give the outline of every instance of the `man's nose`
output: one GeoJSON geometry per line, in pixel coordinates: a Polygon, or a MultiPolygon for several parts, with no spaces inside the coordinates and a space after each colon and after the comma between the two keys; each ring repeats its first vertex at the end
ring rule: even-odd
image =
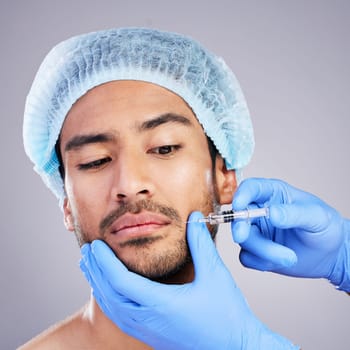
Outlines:
{"type": "Polygon", "coordinates": [[[134,154],[129,154],[119,158],[116,167],[113,190],[112,192],[113,200],[121,201],[125,201],[145,199],[152,197],[154,191],[154,187],[149,166],[146,159],[146,155],[136,155],[134,151],[134,154]]]}

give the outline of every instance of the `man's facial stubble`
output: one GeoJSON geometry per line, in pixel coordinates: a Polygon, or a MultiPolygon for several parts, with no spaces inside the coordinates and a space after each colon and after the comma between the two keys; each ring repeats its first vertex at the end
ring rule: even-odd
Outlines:
{"type": "MultiPolygon", "coordinates": [[[[136,202],[122,204],[116,209],[112,211],[102,219],[99,225],[99,230],[98,237],[85,229],[83,224],[76,219],[77,215],[73,215],[74,221],[75,233],[80,246],[95,239],[99,239],[105,242],[113,251],[118,258],[118,252],[109,243],[110,227],[115,221],[126,213],[137,214],[143,211],[154,213],[158,213],[168,217],[172,224],[172,230],[171,234],[176,238],[175,243],[165,251],[162,252],[152,249],[152,244],[163,237],[158,236],[149,236],[137,238],[133,238],[119,244],[119,249],[128,248],[133,248],[136,255],[139,255],[139,259],[134,259],[132,262],[124,261],[123,262],[129,270],[154,280],[165,280],[182,270],[186,265],[190,264],[192,260],[186,238],[186,222],[182,220],[177,210],[173,208],[163,205],[151,200],[147,200],[143,199],[136,202]]],[[[212,211],[216,204],[215,194],[210,190],[206,197],[203,201],[201,210],[204,212],[212,211]]],[[[216,227],[210,227],[211,235],[215,240],[216,231],[216,227]]]]}

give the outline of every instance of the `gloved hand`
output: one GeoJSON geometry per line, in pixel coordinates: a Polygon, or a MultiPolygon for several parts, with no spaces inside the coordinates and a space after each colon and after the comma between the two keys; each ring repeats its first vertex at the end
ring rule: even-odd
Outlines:
{"type": "MultiPolygon", "coordinates": [[[[157,349],[177,350],[182,349],[211,349],[249,350],[268,349],[298,349],[288,341],[267,329],[253,314],[232,277],[220,258],[205,224],[201,223],[190,223],[188,227],[187,236],[195,268],[195,278],[193,282],[181,285],[166,285],[151,281],[127,270],[125,266],[117,259],[112,251],[101,241],[95,241],[82,247],[81,268],[93,289],[94,295],[100,307],[111,320],[126,333],[157,349]]],[[[193,213],[190,220],[194,220],[202,215],[198,213],[193,213]]]]}
{"type": "Polygon", "coordinates": [[[342,218],[339,213],[315,196],[295,188],[282,181],[278,180],[251,178],[242,182],[236,192],[232,205],[234,210],[241,210],[250,206],[269,207],[269,218],[260,218],[251,223],[240,221],[232,222],[232,232],[234,240],[241,245],[240,260],[244,266],[260,270],[270,271],[293,276],[315,278],[326,278],[341,290],[350,291],[350,221],[342,218]]]}

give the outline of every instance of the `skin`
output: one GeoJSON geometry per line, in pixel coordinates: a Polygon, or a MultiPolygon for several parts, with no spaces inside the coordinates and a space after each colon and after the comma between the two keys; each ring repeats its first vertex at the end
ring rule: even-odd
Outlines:
{"type": "MultiPolygon", "coordinates": [[[[80,245],[98,239],[104,240],[113,250],[118,258],[131,270],[150,278],[167,283],[185,283],[193,280],[194,273],[186,242],[186,222],[190,213],[197,209],[207,214],[213,210],[214,205],[231,203],[236,186],[235,173],[226,169],[223,159],[218,154],[213,165],[209,152],[206,136],[191,109],[178,95],[154,84],[137,81],[119,81],[106,83],[90,90],[74,104],[67,116],[61,131],[60,146],[65,173],[64,182],[67,196],[64,202],[64,221],[67,229],[75,233],[80,245]]],[[[93,349],[147,349],[147,346],[121,332],[101,311],[92,297],[88,305],[77,314],[38,338],[22,349],[58,348],[93,349]]]]}

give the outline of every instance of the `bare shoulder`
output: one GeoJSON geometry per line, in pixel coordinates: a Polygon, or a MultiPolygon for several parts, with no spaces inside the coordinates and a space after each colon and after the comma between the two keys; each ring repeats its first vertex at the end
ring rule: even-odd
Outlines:
{"type": "Polygon", "coordinates": [[[72,348],[79,348],[74,346],[78,344],[80,346],[82,345],[80,341],[84,337],[85,331],[85,326],[83,320],[83,309],[66,319],[56,324],[43,332],[25,344],[19,347],[17,350],[44,350],[48,349],[53,350],[60,350],[72,348]]]}
{"type": "Polygon", "coordinates": [[[92,299],[88,304],[75,314],[63,321],[50,328],[16,350],[101,350],[124,350],[128,349],[139,350],[150,350],[150,347],[138,340],[126,334],[111,321],[98,307],[96,302],[92,299]]]}

